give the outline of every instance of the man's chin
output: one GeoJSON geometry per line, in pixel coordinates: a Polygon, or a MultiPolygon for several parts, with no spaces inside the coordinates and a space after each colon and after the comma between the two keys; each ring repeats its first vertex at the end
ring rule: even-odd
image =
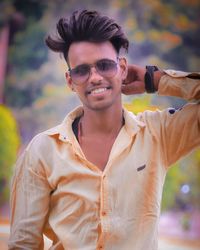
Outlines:
{"type": "Polygon", "coordinates": [[[101,103],[95,105],[95,104],[89,106],[88,104],[87,108],[93,111],[100,112],[101,111],[105,111],[112,107],[112,103],[102,103],[100,104],[101,103]]]}

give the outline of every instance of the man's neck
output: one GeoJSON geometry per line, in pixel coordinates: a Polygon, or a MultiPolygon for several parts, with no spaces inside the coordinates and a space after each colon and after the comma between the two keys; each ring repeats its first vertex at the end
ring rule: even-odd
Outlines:
{"type": "Polygon", "coordinates": [[[123,124],[123,111],[122,107],[113,110],[112,108],[101,111],[96,111],[85,109],[84,108],[84,113],[82,118],[81,119],[82,126],[83,132],[84,135],[99,134],[111,134],[109,133],[117,134],[121,128],[123,124]]]}

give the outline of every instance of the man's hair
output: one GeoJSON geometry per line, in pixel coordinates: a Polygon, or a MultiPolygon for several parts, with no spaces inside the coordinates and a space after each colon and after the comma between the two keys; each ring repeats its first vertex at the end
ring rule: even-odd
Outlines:
{"type": "Polygon", "coordinates": [[[129,42],[122,29],[114,20],[106,16],[102,15],[96,11],[82,10],[84,11],[77,11],[73,12],[69,19],[65,18],[60,19],[57,24],[57,29],[59,36],[55,38],[48,36],[45,40],[47,46],[52,50],[56,52],[61,52],[63,55],[66,61],[68,61],[68,54],[70,45],[74,42],[85,41],[98,43],[101,42],[110,41],[114,47],[117,53],[119,54],[121,47],[128,51],[129,42]]]}

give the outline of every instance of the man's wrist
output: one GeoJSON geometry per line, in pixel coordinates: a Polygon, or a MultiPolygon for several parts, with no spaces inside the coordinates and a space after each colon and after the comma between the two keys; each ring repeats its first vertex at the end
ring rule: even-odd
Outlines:
{"type": "Polygon", "coordinates": [[[154,66],[146,66],[146,72],[144,77],[145,89],[147,93],[153,93],[157,91],[157,87],[156,89],[157,86],[154,83],[154,72],[157,71],[158,71],[158,67],[154,66]]]}
{"type": "Polygon", "coordinates": [[[160,70],[159,70],[157,66],[146,66],[145,81],[145,89],[147,93],[153,93],[157,91],[158,91],[159,83],[159,82],[161,78],[165,73],[164,71],[160,70]]]}
{"type": "Polygon", "coordinates": [[[154,84],[156,91],[158,91],[159,85],[159,84],[161,77],[166,73],[162,70],[157,70],[159,71],[155,71],[154,74],[154,84]]]}

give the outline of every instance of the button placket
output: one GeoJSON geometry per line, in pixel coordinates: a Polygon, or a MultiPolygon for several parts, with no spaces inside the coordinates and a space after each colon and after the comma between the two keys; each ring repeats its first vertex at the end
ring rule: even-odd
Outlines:
{"type": "Polygon", "coordinates": [[[102,175],[101,184],[101,202],[100,213],[100,217],[102,228],[102,233],[104,233],[108,232],[109,228],[108,215],[108,196],[107,183],[107,179],[105,175],[106,174],[102,175]]]}
{"type": "Polygon", "coordinates": [[[102,216],[106,216],[107,213],[104,211],[102,211],[102,216]]]}

